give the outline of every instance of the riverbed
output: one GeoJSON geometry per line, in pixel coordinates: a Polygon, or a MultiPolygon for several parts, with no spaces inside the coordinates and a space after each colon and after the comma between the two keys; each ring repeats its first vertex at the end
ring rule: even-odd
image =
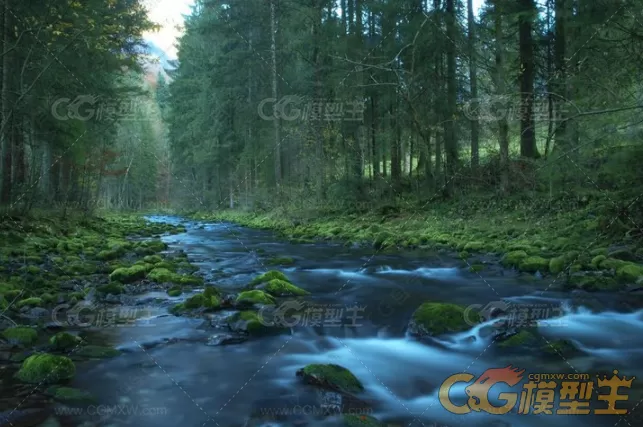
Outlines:
{"type": "MultiPolygon", "coordinates": [[[[117,358],[81,363],[72,386],[89,391],[98,399],[91,415],[92,425],[180,426],[345,426],[341,415],[321,411],[325,397],[316,389],[301,382],[294,373],[309,363],[334,363],[348,368],[364,385],[363,400],[370,403],[367,414],[393,426],[502,426],[525,427],[584,425],[613,427],[641,425],[640,393],[630,396],[632,413],[625,415],[556,415],[557,402],[551,414],[489,414],[483,411],[457,415],[446,410],[437,397],[441,383],[453,374],[465,372],[478,376],[490,368],[516,367],[528,373],[587,373],[619,371],[619,376],[643,378],[643,304],[639,295],[632,293],[608,294],[563,291],[551,278],[523,274],[501,268],[492,258],[478,259],[489,266],[478,273],[453,254],[416,251],[379,253],[374,249],[331,243],[292,244],[267,231],[249,229],[226,223],[213,224],[158,216],[147,219],[185,225],[186,233],[164,237],[171,251],[184,250],[209,283],[228,293],[238,293],[254,276],[272,269],[280,269],[298,286],[313,294],[305,303],[312,310],[289,320],[287,332],[216,346],[211,337],[226,333],[220,326],[227,312],[197,318],[170,316],[166,308],[186,297],[171,298],[160,292],[137,296],[132,307],[144,307],[153,300],[154,308],[132,325],[101,329],[105,341],[125,352],[117,358]],[[414,310],[425,301],[447,302],[469,307],[493,307],[511,302],[539,308],[538,328],[544,340],[570,339],[580,351],[571,358],[541,356],[499,347],[491,334],[484,335],[485,325],[472,323],[470,331],[421,341],[407,335],[407,325],[414,310]],[[293,257],[294,265],[276,268],[265,263],[271,257],[293,257]]],[[[463,384],[451,389],[451,400],[461,406],[466,401],[463,384]]],[[[520,387],[502,389],[500,384],[489,395],[505,391],[520,392],[520,387]]],[[[592,408],[606,406],[606,402],[592,402],[592,408]]]]}

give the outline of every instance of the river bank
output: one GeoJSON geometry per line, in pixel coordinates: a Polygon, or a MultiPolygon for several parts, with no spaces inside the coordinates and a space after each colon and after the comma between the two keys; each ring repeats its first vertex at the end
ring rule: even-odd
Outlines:
{"type": "Polygon", "coordinates": [[[477,202],[438,204],[425,209],[405,209],[386,207],[359,213],[290,212],[283,210],[259,213],[234,210],[224,210],[213,213],[192,213],[191,218],[212,221],[230,221],[244,226],[275,231],[295,244],[321,240],[339,241],[349,246],[371,247],[374,253],[388,253],[392,251],[413,249],[454,252],[474,272],[487,267],[475,260],[482,255],[491,256],[505,267],[540,276],[546,276],[555,288],[576,289],[591,291],[631,291],[640,289],[643,283],[643,234],[633,219],[627,215],[612,214],[614,209],[609,198],[602,197],[597,199],[575,199],[566,202],[565,209],[536,202],[504,201],[485,200],[477,202]]]}

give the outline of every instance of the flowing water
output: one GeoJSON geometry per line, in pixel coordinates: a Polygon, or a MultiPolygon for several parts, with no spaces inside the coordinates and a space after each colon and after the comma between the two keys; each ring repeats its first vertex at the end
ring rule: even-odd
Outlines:
{"type": "MultiPolygon", "coordinates": [[[[297,369],[311,363],[335,363],[350,369],[363,383],[366,391],[360,397],[370,405],[370,414],[393,426],[510,426],[521,427],[583,425],[618,427],[641,425],[641,409],[636,406],[642,395],[631,393],[629,407],[637,407],[629,415],[579,415],[517,414],[494,415],[481,411],[458,415],[448,412],[439,402],[437,389],[447,377],[464,371],[477,376],[489,368],[518,367],[529,373],[563,373],[613,372],[643,379],[643,314],[640,296],[633,294],[592,294],[549,291],[551,279],[534,278],[492,266],[479,274],[471,272],[454,256],[416,252],[383,254],[369,248],[353,248],[328,243],[292,244],[282,241],[269,232],[248,229],[228,224],[207,224],[166,217],[150,217],[152,221],[180,222],[187,227],[187,233],[164,237],[172,250],[182,249],[210,280],[226,292],[238,292],[251,278],[272,268],[263,264],[267,256],[287,256],[295,259],[294,267],[282,269],[294,283],[313,293],[307,304],[334,310],[336,323],[321,321],[315,316],[293,320],[289,333],[250,339],[242,343],[217,346],[207,345],[208,337],[222,332],[210,326],[227,313],[216,314],[213,320],[168,316],[161,307],[134,326],[103,329],[104,340],[125,351],[119,358],[80,364],[74,386],[91,391],[103,406],[95,409],[93,422],[100,425],[173,426],[343,426],[341,416],[320,416],[316,410],[321,395],[294,375],[297,369]],[[503,349],[494,343],[488,324],[475,325],[467,332],[419,342],[405,335],[410,315],[425,300],[483,306],[503,300],[561,308],[560,316],[539,321],[538,329],[544,340],[570,339],[582,352],[567,360],[557,354],[546,359],[533,352],[503,349]]],[[[467,402],[463,382],[451,388],[450,396],[455,405],[467,402]]],[[[167,297],[163,292],[141,296],[140,301],[167,297]]],[[[504,385],[497,385],[489,395],[497,396],[504,385]]]]}

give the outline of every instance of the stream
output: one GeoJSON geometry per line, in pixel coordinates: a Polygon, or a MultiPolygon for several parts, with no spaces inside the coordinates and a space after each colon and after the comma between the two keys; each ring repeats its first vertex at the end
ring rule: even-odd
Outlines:
{"type": "MultiPolygon", "coordinates": [[[[379,253],[371,248],[348,247],[334,243],[291,244],[266,231],[249,229],[229,224],[209,224],[156,215],[147,219],[185,225],[187,232],[162,238],[170,245],[169,251],[184,250],[207,280],[226,292],[235,293],[260,273],[273,269],[282,270],[294,283],[312,294],[306,301],[312,307],[334,310],[334,322],[314,317],[293,319],[289,333],[252,338],[244,342],[213,346],[212,337],[225,333],[216,327],[229,312],[215,312],[208,318],[177,317],[166,313],[170,304],[182,301],[190,294],[172,298],[160,291],[138,296],[134,308],[155,300],[155,308],[131,326],[104,328],[99,332],[106,342],[125,352],[117,358],[80,363],[72,386],[91,392],[100,402],[92,418],[93,425],[134,425],[138,427],[181,426],[343,426],[342,416],[320,416],[318,409],[329,397],[298,379],[294,372],[310,363],[336,363],[349,369],[364,384],[363,400],[370,403],[371,415],[391,426],[501,426],[528,427],[580,425],[636,427],[643,419],[633,387],[630,407],[636,409],[628,415],[569,415],[519,414],[492,415],[482,411],[459,415],[448,412],[438,400],[438,387],[450,375],[465,372],[478,376],[488,368],[518,367],[528,372],[574,373],[619,371],[619,375],[635,376],[634,385],[643,377],[643,316],[641,296],[633,293],[609,294],[560,291],[550,285],[552,278],[540,278],[502,269],[495,262],[481,273],[470,272],[456,256],[418,251],[379,253]],[[422,341],[407,336],[406,328],[413,311],[426,300],[481,307],[507,300],[519,304],[537,304],[559,314],[538,320],[539,331],[547,340],[569,339],[582,351],[569,360],[557,355],[546,359],[529,352],[517,352],[498,347],[484,329],[489,324],[473,325],[470,331],[422,341]],[[263,263],[266,256],[292,257],[296,262],[289,268],[276,268],[263,263]]],[[[449,396],[458,405],[467,402],[463,385],[455,385],[449,396]]],[[[504,390],[498,384],[489,396],[504,390]]],[[[605,407],[600,401],[592,407],[605,407]]]]}

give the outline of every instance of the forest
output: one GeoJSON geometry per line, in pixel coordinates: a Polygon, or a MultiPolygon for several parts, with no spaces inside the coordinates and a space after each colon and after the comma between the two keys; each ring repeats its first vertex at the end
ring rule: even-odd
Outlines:
{"type": "MultiPolygon", "coordinates": [[[[469,366],[480,378],[519,365],[531,372],[590,372],[632,388],[627,412],[615,412],[611,399],[606,419],[551,417],[553,425],[615,426],[612,416],[639,425],[643,387],[626,379],[640,375],[643,292],[643,0],[191,0],[178,28],[175,57],[150,41],[149,35],[164,30],[152,12],[171,8],[165,0],[0,0],[0,427],[212,425],[259,427],[267,419],[290,426],[319,425],[359,427],[460,425],[440,382],[469,366]],[[522,327],[511,322],[516,309],[557,312],[565,327],[552,330],[550,314],[522,327]],[[363,311],[366,327],[346,326],[349,308],[363,311]],[[318,322],[335,313],[334,328],[318,322]],[[286,323],[283,309],[298,315],[286,323]]],[[[543,419],[518,417],[517,410],[505,413],[508,425],[538,427],[543,419]]],[[[489,427],[488,407],[472,426],[489,427]]],[[[472,396],[467,408],[480,414],[481,403],[472,396]]]]}

